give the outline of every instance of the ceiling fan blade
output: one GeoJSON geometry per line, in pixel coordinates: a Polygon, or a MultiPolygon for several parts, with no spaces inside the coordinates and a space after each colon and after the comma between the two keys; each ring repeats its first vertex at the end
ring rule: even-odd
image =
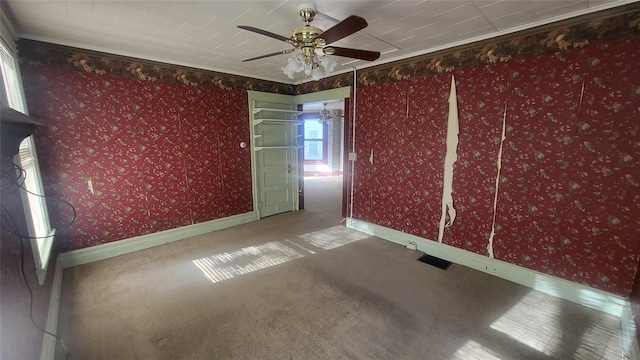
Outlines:
{"type": "Polygon", "coordinates": [[[363,17],[352,15],[325,31],[317,37],[324,39],[327,44],[337,41],[367,27],[369,25],[363,17]]]}
{"type": "Polygon", "coordinates": [[[329,55],[333,55],[352,58],[363,60],[372,61],[377,60],[380,56],[380,52],[374,51],[363,50],[347,48],[335,47],[331,46],[324,49],[324,52],[329,55]],[[328,49],[334,50],[332,51],[328,49]]]}
{"type": "Polygon", "coordinates": [[[273,33],[268,31],[253,27],[249,26],[240,25],[236,26],[241,29],[246,30],[260,34],[266,36],[279,40],[286,42],[290,42],[290,39],[286,37],[273,33]]]}
{"type": "Polygon", "coordinates": [[[293,49],[289,49],[285,50],[273,53],[263,55],[247,59],[243,60],[242,61],[242,62],[246,62],[256,60],[274,56],[284,54],[288,54],[293,52],[295,50],[293,49]]]}

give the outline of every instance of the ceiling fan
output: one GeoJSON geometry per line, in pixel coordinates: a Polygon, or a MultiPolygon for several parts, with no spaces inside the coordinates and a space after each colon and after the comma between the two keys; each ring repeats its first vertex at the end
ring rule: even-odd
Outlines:
{"type": "MultiPolygon", "coordinates": [[[[380,58],[380,52],[331,46],[330,44],[366,28],[368,24],[364,18],[352,15],[325,31],[310,25],[316,14],[315,4],[301,4],[299,8],[299,14],[306,25],[294,29],[289,37],[282,36],[271,32],[250,26],[238,25],[238,28],[250,31],[285,42],[293,46],[293,48],[273,53],[263,55],[243,60],[243,62],[251,61],[279,55],[292,53],[299,48],[302,56],[298,59],[305,68],[298,70],[296,64],[290,61],[289,65],[293,66],[295,73],[304,70],[307,75],[311,74],[312,70],[318,68],[321,64],[325,69],[329,67],[333,68],[336,64],[322,64],[324,55],[333,55],[370,61],[380,58]]],[[[289,76],[293,78],[291,71],[289,76]]],[[[283,67],[283,71],[287,72],[283,67]]]]}
{"type": "Polygon", "coordinates": [[[327,107],[327,102],[324,102],[324,109],[319,112],[320,120],[319,118],[319,123],[327,122],[333,118],[331,111],[327,110],[326,105],[327,107]]]}

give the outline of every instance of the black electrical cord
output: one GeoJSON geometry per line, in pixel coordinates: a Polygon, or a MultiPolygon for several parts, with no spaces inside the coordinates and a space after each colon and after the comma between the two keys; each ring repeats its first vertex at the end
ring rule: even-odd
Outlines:
{"type": "MultiPolygon", "coordinates": [[[[16,236],[19,240],[20,244],[20,272],[29,294],[30,310],[29,308],[30,319],[32,323],[36,328],[44,333],[49,335],[53,337],[59,341],[66,352],[65,360],[69,359],[70,352],[64,343],[64,340],[60,337],[46,330],[37,324],[35,320],[33,315],[34,297],[33,291],[30,285],[26,276],[24,256],[24,242],[26,239],[16,236]]],[[[4,221],[10,223],[13,229],[17,229],[18,227],[14,219],[2,203],[2,217],[4,221]]]]}
{"type": "Polygon", "coordinates": [[[13,170],[3,171],[0,175],[3,178],[9,181],[8,185],[2,184],[0,187],[0,193],[4,196],[8,195],[12,193],[21,187],[24,183],[26,176],[26,171],[16,164],[9,161],[3,160],[3,162],[7,163],[13,166],[13,170]]]}
{"type": "Polygon", "coordinates": [[[24,239],[41,239],[56,236],[65,232],[74,224],[77,218],[77,211],[73,205],[65,200],[53,197],[41,195],[32,192],[23,187],[20,187],[26,192],[35,196],[41,197],[45,199],[49,199],[58,201],[62,202],[66,204],[72,209],[73,215],[71,221],[64,227],[60,230],[56,230],[55,234],[47,236],[32,236],[16,233],[10,230],[3,227],[3,229],[11,234],[24,239]]]}
{"type": "MultiPolygon", "coordinates": [[[[53,337],[59,341],[66,352],[65,360],[69,359],[70,353],[62,338],[50,332],[38,325],[34,318],[33,312],[34,302],[34,294],[26,276],[24,256],[24,242],[30,239],[36,239],[49,237],[51,236],[41,237],[34,237],[21,235],[18,230],[19,228],[15,220],[7,208],[4,203],[0,203],[1,207],[1,216],[4,222],[13,229],[9,229],[4,226],[0,226],[7,232],[17,237],[20,243],[20,272],[29,294],[30,310],[29,308],[30,319],[32,323],[36,328],[44,333],[53,337]]],[[[70,206],[73,212],[73,217],[70,223],[57,234],[64,232],[75,222],[78,213],[73,205],[66,201],[61,199],[40,195],[32,192],[24,187],[24,181],[27,173],[18,165],[12,162],[8,162],[15,168],[11,172],[17,173],[21,174],[14,177],[9,176],[8,172],[4,172],[0,175],[11,182],[10,184],[16,187],[9,192],[5,192],[5,188],[2,188],[2,195],[6,195],[11,193],[20,188],[31,194],[48,199],[52,199],[60,201],[70,206]]]]}
{"type": "MultiPolygon", "coordinates": [[[[24,187],[24,182],[25,176],[22,175],[14,179],[3,173],[2,177],[8,178],[9,180],[14,181],[13,185],[17,186],[17,188],[11,191],[10,193],[18,189],[21,189],[32,195],[40,197],[46,200],[53,200],[61,202],[67,205],[72,209],[73,215],[71,221],[65,226],[60,230],[56,230],[55,234],[44,236],[36,237],[28,235],[16,233],[16,232],[6,228],[2,227],[3,229],[11,234],[23,239],[41,239],[55,236],[63,233],[67,231],[75,222],[77,218],[77,211],[73,205],[66,200],[54,197],[43,195],[38,194],[33,192],[29,190],[24,187]]],[[[24,169],[23,169],[18,165],[12,162],[10,163],[16,168],[13,170],[18,170],[23,174],[25,173],[24,169]]],[[[8,195],[8,193],[6,194],[3,191],[3,195],[8,195]]]]}

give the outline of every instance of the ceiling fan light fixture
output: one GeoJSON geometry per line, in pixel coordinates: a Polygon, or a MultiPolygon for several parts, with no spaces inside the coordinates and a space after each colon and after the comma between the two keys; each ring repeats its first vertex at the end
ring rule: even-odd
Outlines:
{"type": "Polygon", "coordinates": [[[331,73],[335,70],[336,65],[337,67],[337,62],[334,57],[328,56],[322,56],[320,60],[320,63],[325,70],[325,75],[331,73]]]}
{"type": "Polygon", "coordinates": [[[281,68],[284,74],[288,76],[290,79],[294,79],[296,74],[304,72],[307,77],[311,77],[315,81],[319,80],[323,77],[332,73],[337,65],[337,61],[333,57],[322,55],[313,54],[305,57],[302,53],[295,53],[289,57],[286,65],[281,68]]]}

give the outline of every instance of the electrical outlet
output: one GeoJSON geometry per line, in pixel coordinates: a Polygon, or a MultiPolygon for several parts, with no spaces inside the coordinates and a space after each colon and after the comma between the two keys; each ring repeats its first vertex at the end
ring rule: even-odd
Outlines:
{"type": "Polygon", "coordinates": [[[415,242],[411,241],[409,241],[408,243],[407,241],[406,248],[407,248],[411,250],[417,250],[417,244],[415,242]]]}
{"type": "Polygon", "coordinates": [[[348,158],[351,161],[356,161],[357,159],[357,153],[350,152],[348,158]]]}

